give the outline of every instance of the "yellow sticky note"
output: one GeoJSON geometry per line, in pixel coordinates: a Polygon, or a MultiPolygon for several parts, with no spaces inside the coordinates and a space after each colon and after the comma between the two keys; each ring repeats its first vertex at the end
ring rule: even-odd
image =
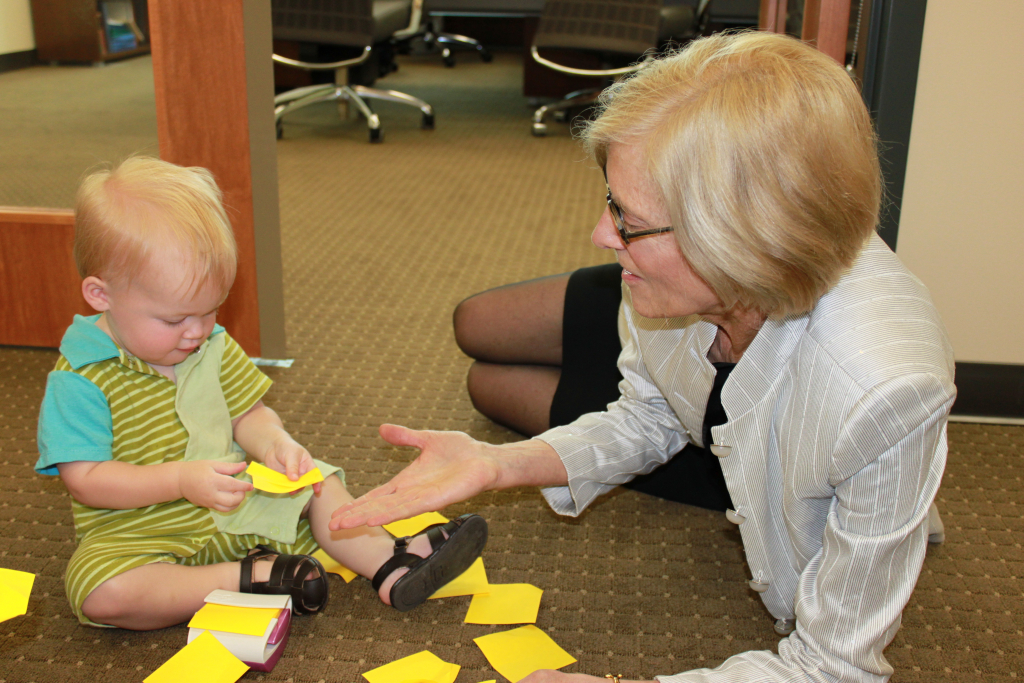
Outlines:
{"type": "MultiPolygon", "coordinates": [[[[469,595],[475,595],[488,592],[490,588],[488,582],[482,558],[477,558],[471,566],[462,574],[435,592],[430,599],[469,595]]],[[[526,623],[524,622],[509,622],[513,623],[526,623]]]]}
{"type": "Polygon", "coordinates": [[[486,635],[473,639],[493,668],[514,683],[534,672],[543,669],[558,669],[576,661],[573,657],[556,644],[553,640],[537,627],[532,625],[528,625],[513,630],[486,635]]]}
{"type": "Polygon", "coordinates": [[[327,554],[324,550],[320,549],[313,553],[312,557],[320,561],[326,571],[330,573],[334,573],[339,576],[347,583],[359,575],[347,567],[339,563],[327,554]]]}
{"type": "Polygon", "coordinates": [[[247,635],[262,636],[265,632],[272,619],[279,616],[281,609],[273,608],[259,608],[232,606],[213,603],[206,603],[193,617],[187,625],[191,628],[214,630],[247,635]]]}
{"type": "Polygon", "coordinates": [[[407,519],[398,521],[383,525],[385,529],[395,537],[411,536],[415,535],[427,527],[434,524],[449,522],[448,518],[436,512],[429,512],[407,519]]]}
{"type": "Polygon", "coordinates": [[[440,683],[454,683],[461,666],[445,662],[431,652],[425,650],[413,655],[403,658],[362,674],[370,683],[405,683],[409,682],[440,683]]]}
{"type": "Polygon", "coordinates": [[[284,474],[271,469],[257,462],[251,462],[245,471],[252,477],[254,487],[258,489],[273,493],[285,493],[300,489],[315,483],[323,482],[323,476],[318,467],[314,468],[301,477],[296,481],[292,481],[284,474]]]}
{"type": "Polygon", "coordinates": [[[17,616],[24,615],[27,611],[30,593],[36,576],[31,573],[8,569],[0,569],[0,621],[5,621],[17,616]]]}
{"type": "Polygon", "coordinates": [[[480,624],[519,624],[536,622],[543,590],[529,584],[491,584],[487,594],[479,594],[474,596],[465,617],[465,623],[480,624]]]}
{"type": "Polygon", "coordinates": [[[185,681],[189,683],[233,683],[248,671],[249,667],[235,657],[213,636],[205,631],[182,649],[144,680],[144,683],[181,683],[185,681]]]}

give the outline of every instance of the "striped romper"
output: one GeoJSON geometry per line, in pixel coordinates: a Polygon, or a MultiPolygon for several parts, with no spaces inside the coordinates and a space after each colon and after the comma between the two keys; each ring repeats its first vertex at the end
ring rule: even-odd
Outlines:
{"type": "MultiPolygon", "coordinates": [[[[43,474],[58,475],[57,464],[84,460],[101,462],[112,459],[136,465],[151,465],[184,459],[190,436],[176,410],[177,385],[118,347],[95,323],[99,316],[77,317],[63,338],[55,370],[50,373],[40,415],[38,434],[40,458],[34,469],[43,474]]],[[[318,549],[306,519],[299,520],[296,497],[282,498],[283,514],[267,513],[266,534],[221,532],[211,511],[182,499],[135,509],[98,509],[71,501],[78,545],[65,574],[66,593],[79,622],[102,627],[84,617],[81,608],[88,594],[106,580],[133,568],[160,562],[192,566],[239,560],[258,544],[268,544],[283,553],[309,554],[318,549]]],[[[218,325],[199,351],[205,350],[216,335],[224,335],[219,381],[231,420],[242,415],[258,402],[272,382],[255,367],[238,344],[218,325]]],[[[240,462],[245,456],[239,452],[232,459],[240,462]]]]}

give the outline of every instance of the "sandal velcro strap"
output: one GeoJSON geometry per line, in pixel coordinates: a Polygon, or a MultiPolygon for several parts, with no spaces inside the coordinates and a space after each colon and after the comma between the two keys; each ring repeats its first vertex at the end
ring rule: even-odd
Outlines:
{"type": "Polygon", "coordinates": [[[281,554],[265,545],[259,545],[256,552],[241,560],[240,592],[260,594],[291,595],[293,611],[298,614],[306,614],[318,612],[326,606],[329,596],[329,586],[326,572],[319,560],[307,555],[293,555],[281,554]],[[264,582],[253,581],[254,563],[268,558],[273,558],[269,580],[264,582]],[[306,578],[311,574],[315,575],[311,578],[306,578]]]}
{"type": "Polygon", "coordinates": [[[375,574],[371,585],[378,591],[389,575],[397,569],[408,567],[409,571],[399,577],[391,587],[389,597],[392,606],[399,611],[406,611],[422,603],[440,588],[463,573],[480,555],[486,543],[488,530],[486,521],[477,515],[467,514],[446,523],[429,527],[425,531],[431,547],[431,554],[424,558],[406,551],[412,537],[398,538],[395,542],[394,555],[382,565],[375,574]]]}

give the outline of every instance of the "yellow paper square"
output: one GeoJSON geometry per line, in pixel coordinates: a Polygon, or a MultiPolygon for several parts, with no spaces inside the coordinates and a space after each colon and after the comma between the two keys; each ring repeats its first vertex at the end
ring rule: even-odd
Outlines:
{"type": "Polygon", "coordinates": [[[534,672],[543,669],[558,669],[577,661],[541,630],[531,624],[513,630],[482,636],[474,639],[493,668],[514,683],[534,672]]]}
{"type": "Polygon", "coordinates": [[[330,573],[334,573],[339,576],[347,583],[359,575],[347,567],[339,563],[327,554],[324,550],[320,549],[313,553],[312,557],[320,561],[326,571],[330,573]]]}
{"type": "Polygon", "coordinates": [[[189,628],[205,629],[257,636],[263,636],[272,619],[276,617],[281,613],[281,609],[273,608],[257,608],[233,606],[211,603],[206,603],[193,617],[188,624],[189,628]]]}
{"type": "Polygon", "coordinates": [[[407,519],[398,521],[383,525],[385,529],[395,537],[414,536],[428,526],[439,523],[445,523],[451,520],[436,512],[429,512],[407,519]]]}
{"type": "Polygon", "coordinates": [[[425,650],[361,674],[370,683],[454,683],[461,666],[445,662],[431,652],[425,650]]]}
{"type": "Polygon", "coordinates": [[[479,594],[474,596],[465,617],[465,623],[480,624],[519,624],[536,622],[543,590],[529,584],[491,584],[487,594],[479,594]]]}
{"type": "Polygon", "coordinates": [[[301,477],[296,481],[292,481],[284,474],[271,469],[260,463],[251,462],[245,471],[252,477],[254,487],[258,489],[273,493],[285,493],[297,490],[309,485],[323,481],[323,476],[318,467],[314,468],[301,477]]]}
{"type": "Polygon", "coordinates": [[[249,667],[235,657],[213,636],[207,630],[188,644],[144,680],[144,683],[233,683],[248,671],[249,667]]]}
{"type": "Polygon", "coordinates": [[[27,611],[29,598],[35,577],[32,573],[0,568],[0,621],[5,621],[17,616],[24,615],[27,611]]]}
{"type": "Polygon", "coordinates": [[[469,569],[435,592],[430,599],[469,595],[475,595],[488,592],[490,588],[488,582],[482,558],[477,558],[469,569]]]}

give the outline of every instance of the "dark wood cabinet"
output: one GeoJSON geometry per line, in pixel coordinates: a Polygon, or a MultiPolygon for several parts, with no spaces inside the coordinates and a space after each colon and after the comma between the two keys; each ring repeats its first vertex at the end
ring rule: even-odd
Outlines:
{"type": "Polygon", "coordinates": [[[128,49],[111,49],[104,14],[104,1],[98,0],[31,0],[37,56],[40,60],[46,62],[78,62],[101,63],[149,52],[146,0],[134,0],[131,4],[134,15],[134,24],[138,31],[136,38],[136,47],[128,49]]]}

